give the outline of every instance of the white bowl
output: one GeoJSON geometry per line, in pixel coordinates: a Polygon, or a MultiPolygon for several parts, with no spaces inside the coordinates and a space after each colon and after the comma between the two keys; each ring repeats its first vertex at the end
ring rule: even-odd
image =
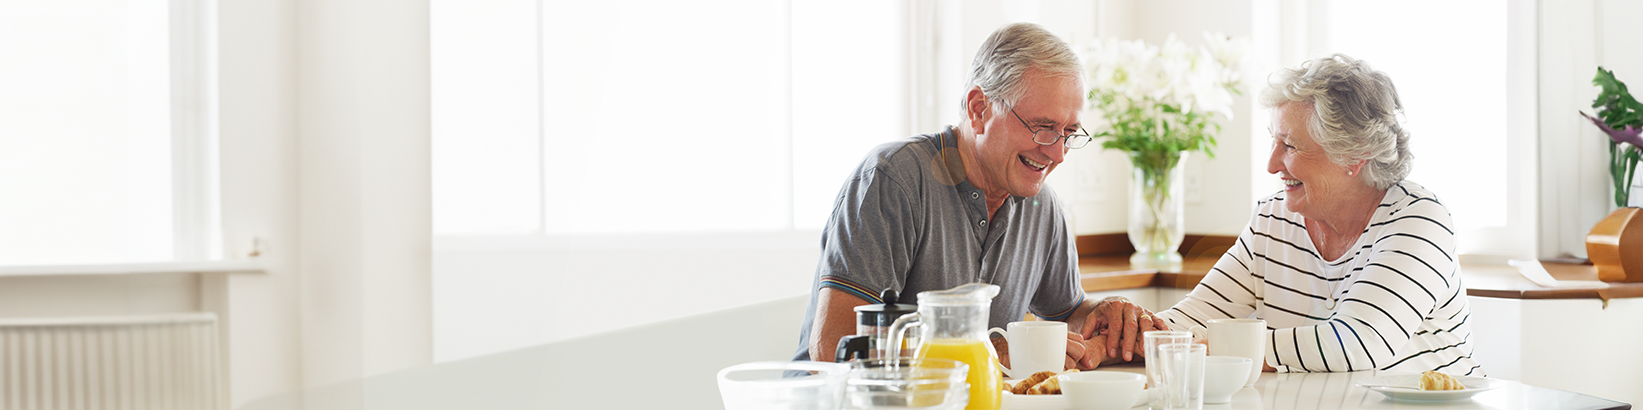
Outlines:
{"type": "Polygon", "coordinates": [[[771,361],[747,363],[731,366],[718,372],[717,377],[722,399],[727,410],[760,410],[776,408],[791,409],[839,409],[843,403],[844,386],[851,367],[845,364],[803,361],[771,361]]]}
{"type": "Polygon", "coordinates": [[[1250,366],[1254,365],[1251,359],[1242,357],[1224,356],[1206,356],[1204,364],[1204,375],[1203,402],[1209,404],[1229,403],[1232,395],[1244,387],[1250,374],[1250,366]]]}
{"type": "Polygon", "coordinates": [[[845,408],[862,410],[887,409],[957,410],[965,408],[969,398],[969,386],[966,381],[969,365],[955,360],[932,358],[919,359],[911,358],[895,359],[869,359],[850,362],[851,370],[845,386],[845,408]]]}
{"type": "Polygon", "coordinates": [[[1135,373],[1112,371],[1087,371],[1058,375],[1063,392],[1072,407],[1080,409],[1113,410],[1127,409],[1133,407],[1144,390],[1146,379],[1145,375],[1135,373]]]}

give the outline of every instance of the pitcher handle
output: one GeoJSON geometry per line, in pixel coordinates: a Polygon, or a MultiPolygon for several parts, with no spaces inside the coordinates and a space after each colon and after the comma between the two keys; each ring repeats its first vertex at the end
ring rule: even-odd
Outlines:
{"type": "Polygon", "coordinates": [[[871,349],[869,336],[861,335],[851,335],[841,337],[837,346],[834,362],[841,363],[845,363],[857,359],[871,359],[869,350],[871,349]]]}
{"type": "Polygon", "coordinates": [[[898,359],[904,356],[902,350],[906,340],[904,335],[906,331],[913,328],[922,327],[921,316],[919,312],[914,312],[903,315],[894,321],[889,330],[890,344],[887,349],[887,358],[894,359],[898,359]]]}
{"type": "MultiPolygon", "coordinates": [[[[997,333],[1003,335],[1008,342],[1008,332],[1002,328],[994,327],[988,330],[988,337],[991,338],[992,334],[997,333]]],[[[1014,379],[1018,379],[1010,368],[1004,366],[1000,362],[1000,368],[1008,378],[1014,379]]],[[[985,345],[993,355],[994,358],[1001,357],[995,345],[989,341],[985,345]]]]}

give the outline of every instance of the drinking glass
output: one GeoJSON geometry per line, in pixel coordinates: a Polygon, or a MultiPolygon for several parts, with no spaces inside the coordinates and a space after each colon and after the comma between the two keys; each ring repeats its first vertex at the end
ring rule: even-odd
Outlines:
{"type": "Polygon", "coordinates": [[[1161,369],[1160,388],[1163,392],[1164,410],[1201,410],[1203,406],[1204,365],[1207,349],[1204,345],[1190,342],[1165,344],[1159,346],[1159,360],[1161,369]]]}
{"type": "Polygon", "coordinates": [[[1149,380],[1147,393],[1149,409],[1154,410],[1164,410],[1162,390],[1157,388],[1159,384],[1161,368],[1158,361],[1159,353],[1158,347],[1163,344],[1180,343],[1191,343],[1193,338],[1191,332],[1163,330],[1159,331],[1148,331],[1143,334],[1143,338],[1146,372],[1149,380]]]}

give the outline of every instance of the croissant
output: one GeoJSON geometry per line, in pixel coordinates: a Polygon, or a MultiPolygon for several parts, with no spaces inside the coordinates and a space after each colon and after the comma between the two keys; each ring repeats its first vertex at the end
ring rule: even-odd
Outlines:
{"type": "Polygon", "coordinates": [[[1035,373],[1019,382],[1011,388],[1011,392],[1015,394],[1027,394],[1029,389],[1051,377],[1055,376],[1057,373],[1050,371],[1041,371],[1035,373]]]}
{"type": "Polygon", "coordinates": [[[1466,389],[1464,385],[1450,375],[1434,371],[1425,371],[1421,376],[1418,387],[1422,390],[1461,390],[1466,389]]]}
{"type": "MultiPolygon", "coordinates": [[[[1061,394],[1061,387],[1059,383],[1059,377],[1052,376],[1047,378],[1043,381],[1033,386],[1027,390],[1026,394],[1033,395],[1061,394]]],[[[1067,374],[1077,372],[1077,369],[1072,369],[1060,374],[1067,374]]]]}

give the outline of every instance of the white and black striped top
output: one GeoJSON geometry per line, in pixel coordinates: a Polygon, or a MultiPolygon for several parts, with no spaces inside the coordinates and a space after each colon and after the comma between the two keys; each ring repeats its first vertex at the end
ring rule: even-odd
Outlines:
{"type": "Polygon", "coordinates": [[[1429,190],[1405,180],[1389,188],[1356,245],[1335,261],[1323,261],[1307,233],[1303,216],[1286,210],[1282,192],[1260,201],[1247,229],[1185,300],[1158,315],[1179,330],[1213,319],[1254,317],[1266,320],[1269,329],[1266,362],[1282,372],[1320,372],[1369,370],[1373,369],[1414,372],[1435,370],[1449,374],[1483,376],[1485,372],[1471,356],[1469,309],[1458,268],[1454,233],[1449,212],[1429,190]]]}

